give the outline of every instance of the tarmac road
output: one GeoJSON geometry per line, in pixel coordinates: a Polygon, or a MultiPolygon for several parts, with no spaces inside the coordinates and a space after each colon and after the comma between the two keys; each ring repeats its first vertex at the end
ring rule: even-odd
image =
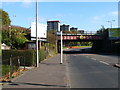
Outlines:
{"type": "Polygon", "coordinates": [[[112,64],[117,62],[117,57],[113,56],[114,57],[110,56],[110,57],[108,56],[104,57],[104,55],[97,55],[96,57],[96,54],[90,54],[90,53],[88,54],[78,53],[77,49],[70,49],[70,53],[69,54],[65,54],[65,56],[67,63],[67,68],[69,83],[70,88],[118,88],[118,68],[114,67],[112,64]],[[112,57],[112,60],[109,59],[112,57]],[[73,51],[74,53],[71,52],[73,51]],[[76,51],[77,53],[74,52],[76,51]],[[112,61],[113,59],[113,63],[112,61]]]}

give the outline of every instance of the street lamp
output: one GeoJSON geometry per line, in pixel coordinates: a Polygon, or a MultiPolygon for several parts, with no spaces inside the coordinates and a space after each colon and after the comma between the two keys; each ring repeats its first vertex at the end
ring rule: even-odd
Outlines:
{"type": "Polygon", "coordinates": [[[10,25],[8,26],[9,30],[9,38],[11,38],[11,31],[10,30],[11,26],[10,25]]]}
{"type": "MultiPolygon", "coordinates": [[[[111,37],[111,33],[110,29],[112,30],[112,22],[115,22],[115,20],[111,20],[113,21],[108,21],[106,22],[110,23],[111,28],[108,29],[109,31],[108,30],[109,34],[109,39],[111,37]]],[[[110,40],[110,49],[112,46],[112,40],[110,40]]]]}
{"type": "MultiPolygon", "coordinates": [[[[113,21],[108,21],[106,22],[110,23],[111,28],[112,30],[112,22],[115,22],[115,20],[111,20],[113,21]]],[[[109,36],[110,34],[110,28],[108,29],[109,31],[109,36]]]]}
{"type": "Polygon", "coordinates": [[[10,49],[12,47],[11,40],[12,42],[11,37],[11,26],[9,25],[8,27],[9,33],[10,45],[10,49]]]}
{"type": "Polygon", "coordinates": [[[36,0],[36,67],[39,67],[39,63],[38,50],[38,36],[37,31],[38,33],[38,26],[37,28],[38,24],[37,26],[38,22],[38,0],[36,0]]]}
{"type": "Polygon", "coordinates": [[[111,29],[112,27],[112,22],[115,22],[115,20],[111,20],[113,21],[108,21],[106,22],[110,23],[111,29]]]}

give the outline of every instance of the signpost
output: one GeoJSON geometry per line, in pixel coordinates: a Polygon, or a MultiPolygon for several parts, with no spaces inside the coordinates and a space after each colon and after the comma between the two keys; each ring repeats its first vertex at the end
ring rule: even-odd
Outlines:
{"type": "Polygon", "coordinates": [[[64,63],[63,62],[63,57],[62,59],[63,55],[63,50],[62,46],[63,48],[62,36],[62,30],[61,33],[61,59],[60,64],[64,63]]]}

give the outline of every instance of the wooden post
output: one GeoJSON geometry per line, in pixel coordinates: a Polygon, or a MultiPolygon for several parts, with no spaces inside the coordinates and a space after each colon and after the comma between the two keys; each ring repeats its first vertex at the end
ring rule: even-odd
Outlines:
{"type": "Polygon", "coordinates": [[[12,69],[13,71],[12,66],[12,56],[11,54],[10,61],[10,76],[9,77],[11,82],[12,73],[12,69]]]}

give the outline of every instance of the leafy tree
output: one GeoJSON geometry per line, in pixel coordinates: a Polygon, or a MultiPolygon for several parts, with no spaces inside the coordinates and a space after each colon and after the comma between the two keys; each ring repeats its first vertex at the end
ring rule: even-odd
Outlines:
{"type": "Polygon", "coordinates": [[[108,38],[108,28],[104,28],[104,26],[101,27],[103,28],[100,28],[97,32],[97,34],[100,34],[104,36],[104,38],[108,38]]]}
{"type": "Polygon", "coordinates": [[[0,19],[2,19],[2,25],[10,25],[11,21],[7,12],[6,12],[1,9],[0,10],[0,19]]]}
{"type": "Polygon", "coordinates": [[[2,43],[5,43],[6,45],[11,46],[11,48],[17,49],[22,47],[23,44],[27,41],[29,41],[23,36],[27,34],[23,33],[23,30],[20,30],[12,28],[8,30],[3,30],[2,33],[2,43]]]}
{"type": "Polygon", "coordinates": [[[51,44],[55,44],[56,40],[56,35],[54,34],[56,34],[55,30],[51,30],[47,32],[47,39],[51,44]]]}

